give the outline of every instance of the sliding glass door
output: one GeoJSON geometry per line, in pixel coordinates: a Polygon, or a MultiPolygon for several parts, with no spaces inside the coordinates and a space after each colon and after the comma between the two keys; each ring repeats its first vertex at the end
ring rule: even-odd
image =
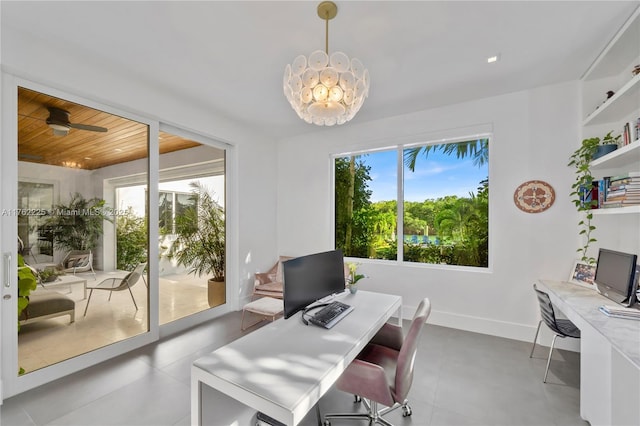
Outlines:
{"type": "Polygon", "coordinates": [[[6,395],[10,395],[51,379],[157,338],[157,326],[154,335],[150,334],[149,236],[146,224],[150,220],[147,198],[137,198],[138,238],[123,251],[118,245],[118,237],[131,212],[118,206],[116,192],[109,182],[135,177],[144,193],[148,192],[150,124],[120,115],[58,93],[18,86],[13,88],[14,100],[15,145],[11,146],[3,133],[2,163],[3,175],[2,196],[3,205],[2,228],[3,275],[2,372],[6,395]]]}
{"type": "Polygon", "coordinates": [[[159,176],[157,205],[159,210],[159,321],[161,325],[225,304],[226,300],[226,234],[225,203],[226,185],[225,150],[197,142],[193,137],[181,136],[169,131],[161,131],[159,137],[159,176]]]}
{"type": "Polygon", "coordinates": [[[3,90],[11,95],[3,112],[3,122],[0,167],[3,184],[0,188],[3,212],[0,220],[3,280],[2,291],[2,377],[5,398],[157,340],[161,334],[174,332],[230,311],[228,284],[235,279],[228,265],[228,161],[230,146],[197,135],[29,82],[11,84],[4,81],[3,90]]]}

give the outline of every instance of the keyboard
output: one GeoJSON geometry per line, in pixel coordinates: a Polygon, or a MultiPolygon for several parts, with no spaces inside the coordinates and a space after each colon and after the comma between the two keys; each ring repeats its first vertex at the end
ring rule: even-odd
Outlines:
{"type": "Polygon", "coordinates": [[[309,319],[310,322],[321,327],[328,329],[332,328],[336,324],[351,312],[355,307],[336,301],[334,301],[317,312],[314,316],[309,319]]]}

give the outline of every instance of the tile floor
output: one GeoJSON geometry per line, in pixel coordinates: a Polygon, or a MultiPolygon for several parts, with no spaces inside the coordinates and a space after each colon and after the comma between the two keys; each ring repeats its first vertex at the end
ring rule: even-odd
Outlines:
{"type": "MultiPolygon", "coordinates": [[[[88,300],[83,298],[83,288],[81,284],[74,284],[70,286],[53,286],[47,289],[64,294],[76,302],[75,323],[69,323],[69,315],[23,325],[18,336],[19,366],[30,372],[75,356],[142,333],[147,332],[147,288],[141,280],[132,287],[138,309],[137,312],[128,291],[114,292],[109,302],[109,292],[96,290],[92,296],[86,318],[83,314],[88,300]]],[[[159,308],[160,325],[209,308],[207,296],[207,278],[190,275],[170,276],[160,277],[159,308]]],[[[82,274],[82,278],[87,279],[88,286],[94,285],[109,277],[123,277],[127,272],[106,273],[98,271],[96,279],[90,274],[82,274]]]]}
{"type": "MultiPolygon", "coordinates": [[[[530,347],[528,343],[435,326],[426,325],[418,352],[414,381],[410,395],[413,415],[404,419],[398,409],[388,419],[397,425],[589,425],[579,417],[579,354],[563,351],[555,352],[547,384],[542,383],[548,348],[538,347],[533,359],[529,358],[530,347]]],[[[188,425],[190,421],[190,366],[193,360],[241,336],[239,312],[234,312],[174,336],[6,400],[0,408],[0,422],[3,426],[62,425],[188,425]]],[[[352,396],[331,389],[319,403],[323,412],[353,410],[352,396]]],[[[313,410],[301,423],[306,426],[316,424],[313,410]]],[[[333,426],[362,423],[332,421],[333,426]]]]}

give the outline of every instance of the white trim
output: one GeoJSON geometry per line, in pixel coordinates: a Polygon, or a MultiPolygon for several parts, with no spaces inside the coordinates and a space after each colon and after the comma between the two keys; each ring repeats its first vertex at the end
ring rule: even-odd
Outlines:
{"type": "MultiPolygon", "coordinates": [[[[448,312],[433,310],[427,322],[434,325],[483,334],[526,342],[533,344],[533,338],[535,335],[537,325],[530,325],[489,319],[482,317],[471,316],[448,312]]],[[[574,339],[556,340],[556,348],[579,352],[579,342],[573,342],[574,339]]],[[[543,325],[541,328],[538,344],[549,348],[553,334],[543,325]]],[[[404,304],[403,311],[409,314],[404,320],[410,320],[417,307],[413,306],[409,307],[404,304]]]]}

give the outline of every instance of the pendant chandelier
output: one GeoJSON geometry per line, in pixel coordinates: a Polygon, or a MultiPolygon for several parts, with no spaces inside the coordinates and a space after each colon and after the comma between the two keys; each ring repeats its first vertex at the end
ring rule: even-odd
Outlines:
{"type": "Polygon", "coordinates": [[[332,1],[324,1],[318,5],[317,12],[319,17],[325,20],[325,51],[317,50],[311,53],[308,58],[303,55],[296,57],[292,63],[286,65],[283,79],[285,96],[300,118],[309,123],[328,126],[339,125],[351,120],[360,109],[369,91],[369,74],[359,59],[350,59],[344,52],[335,52],[329,56],[328,41],[328,22],[337,15],[337,6],[332,1]]]}

